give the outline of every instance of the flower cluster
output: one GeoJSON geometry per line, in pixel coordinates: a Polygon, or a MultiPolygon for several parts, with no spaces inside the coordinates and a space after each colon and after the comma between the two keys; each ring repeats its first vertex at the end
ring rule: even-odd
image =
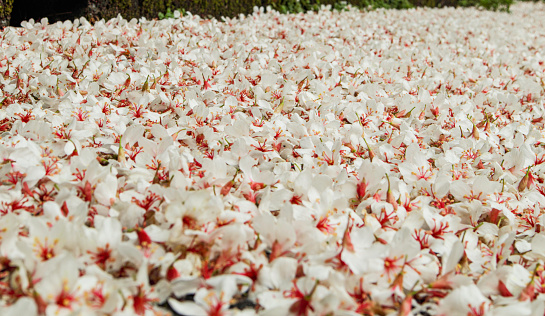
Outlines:
{"type": "Polygon", "coordinates": [[[542,315],[545,307],[545,141],[544,125],[545,57],[545,5],[526,3],[513,5],[511,14],[467,9],[421,9],[363,12],[353,9],[341,13],[324,6],[319,12],[282,15],[271,10],[256,9],[253,15],[219,21],[190,15],[157,21],[115,19],[91,24],[84,19],[49,25],[47,20],[24,22],[20,28],[6,27],[0,37],[0,315],[76,314],[159,315],[169,311],[184,315],[385,315],[389,314],[500,315],[542,315]]]}

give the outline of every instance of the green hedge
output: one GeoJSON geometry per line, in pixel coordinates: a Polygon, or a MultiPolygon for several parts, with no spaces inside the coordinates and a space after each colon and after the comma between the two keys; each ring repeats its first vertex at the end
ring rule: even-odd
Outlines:
{"type": "Polygon", "coordinates": [[[137,2],[136,0],[89,0],[96,5],[97,10],[89,10],[84,14],[89,20],[93,21],[104,18],[105,20],[115,17],[119,14],[128,19],[143,17],[150,19],[156,18],[167,12],[167,10],[173,11],[177,9],[191,12],[192,14],[207,17],[211,16],[219,18],[223,16],[233,17],[241,13],[248,14],[252,12],[254,6],[261,6],[262,0],[195,0],[191,1],[183,0],[140,0],[140,8],[136,7],[134,11],[130,6],[130,10],[119,10],[115,3],[132,1],[137,2]]]}
{"type": "Polygon", "coordinates": [[[414,7],[468,7],[472,6],[479,7],[490,10],[496,10],[509,11],[510,5],[514,3],[514,0],[349,0],[345,1],[325,0],[282,0],[278,1],[272,1],[272,7],[280,11],[295,12],[314,10],[322,4],[327,4],[331,5],[335,8],[342,8],[344,2],[353,6],[361,8],[370,8],[375,9],[379,8],[396,9],[406,9],[414,7]]]}
{"type": "Polygon", "coordinates": [[[269,6],[283,13],[294,12],[294,13],[320,9],[320,5],[332,5],[333,8],[342,9],[348,4],[356,7],[370,9],[382,8],[399,9],[404,9],[421,6],[436,7],[459,6],[463,7],[474,6],[486,9],[507,11],[514,0],[350,0],[346,1],[330,0],[191,0],[140,0],[142,8],[137,8],[133,5],[126,5],[131,2],[136,4],[137,0],[89,0],[100,10],[90,10],[84,14],[91,20],[114,18],[119,13],[128,19],[142,17],[150,19],[164,16],[169,11],[179,10],[188,11],[195,15],[220,18],[223,16],[234,17],[241,13],[246,14],[253,13],[253,6],[269,6]]]}
{"type": "Polygon", "coordinates": [[[13,5],[13,1],[15,0],[0,0],[0,27],[3,27],[9,25],[9,22],[13,5]]]}
{"type": "MultiPolygon", "coordinates": [[[[322,5],[331,5],[336,9],[344,9],[348,3],[356,7],[370,9],[382,8],[403,9],[419,6],[439,7],[454,6],[474,6],[486,9],[507,11],[514,0],[349,0],[345,1],[331,0],[88,0],[88,6],[78,14],[84,16],[92,22],[102,19],[108,19],[113,18],[120,14],[127,19],[145,17],[149,19],[165,17],[165,13],[171,12],[177,9],[190,12],[205,17],[214,17],[219,18],[223,16],[234,17],[241,13],[246,14],[252,13],[254,6],[270,6],[281,12],[302,12],[310,10],[317,10],[322,5]]],[[[8,25],[14,0],[0,0],[0,27],[8,25]]]]}

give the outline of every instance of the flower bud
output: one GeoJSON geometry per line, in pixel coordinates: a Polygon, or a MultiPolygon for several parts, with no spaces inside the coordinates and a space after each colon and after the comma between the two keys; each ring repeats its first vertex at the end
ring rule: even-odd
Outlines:
{"type": "Polygon", "coordinates": [[[425,118],[425,109],[420,113],[419,118],[419,120],[424,120],[425,118]]]}
{"type": "Polygon", "coordinates": [[[364,198],[366,194],[366,192],[368,185],[365,178],[363,178],[361,182],[357,184],[357,190],[356,188],[357,194],[357,196],[360,200],[364,198]]]}
{"type": "Polygon", "coordinates": [[[494,208],[493,207],[488,216],[489,218],[489,222],[495,224],[497,224],[499,220],[501,212],[501,210],[494,208]]]}
{"type": "Polygon", "coordinates": [[[477,127],[474,123],[473,125],[472,136],[475,140],[479,140],[480,136],[479,137],[479,132],[477,127]]]}
{"type": "Polygon", "coordinates": [[[523,289],[519,297],[519,301],[528,301],[526,300],[533,301],[535,298],[535,290],[534,279],[532,279],[528,285],[523,289]]]}
{"type": "Polygon", "coordinates": [[[365,142],[369,153],[369,157],[372,163],[374,156],[375,158],[375,155],[373,151],[371,149],[365,138],[365,136],[364,138],[362,134],[362,137],[364,141],[365,142]]]}
{"type": "Polygon", "coordinates": [[[406,316],[411,315],[412,307],[413,296],[411,295],[407,295],[403,301],[400,307],[398,314],[400,316],[406,316]]]}
{"type": "Polygon", "coordinates": [[[484,129],[486,132],[490,132],[491,131],[490,128],[490,120],[488,119],[487,118],[484,129]]]}
{"type": "Polygon", "coordinates": [[[525,189],[529,187],[530,173],[530,168],[529,166],[525,175],[521,180],[519,183],[518,187],[518,191],[521,192],[525,190],[525,189]]]}
{"type": "Polygon", "coordinates": [[[149,76],[148,76],[142,87],[142,92],[149,92],[149,84],[148,82],[149,76]]]}
{"type": "Polygon", "coordinates": [[[232,187],[233,187],[235,182],[232,180],[228,182],[222,187],[220,193],[222,196],[226,196],[230,191],[232,187]]]}
{"type": "Polygon", "coordinates": [[[120,144],[118,151],[118,162],[122,163],[122,164],[126,163],[125,151],[122,145],[120,144]]]}
{"type": "Polygon", "coordinates": [[[410,118],[411,114],[411,113],[415,108],[414,106],[410,111],[403,116],[405,118],[410,118]]]}
{"type": "Polygon", "coordinates": [[[123,90],[127,89],[130,85],[131,81],[130,75],[127,74],[127,76],[128,76],[123,85],[121,90],[123,90]]]}
{"type": "Polygon", "coordinates": [[[62,91],[58,85],[57,86],[56,91],[58,96],[59,95],[60,97],[64,96],[64,92],[62,91]]]}
{"type": "Polygon", "coordinates": [[[274,113],[281,113],[283,109],[284,105],[284,99],[283,97],[279,105],[275,108],[274,113]]]}
{"type": "Polygon", "coordinates": [[[388,183],[388,187],[387,192],[386,202],[390,203],[393,207],[395,211],[396,210],[398,209],[398,204],[390,188],[390,182],[388,174],[386,174],[387,179],[388,183]]]}

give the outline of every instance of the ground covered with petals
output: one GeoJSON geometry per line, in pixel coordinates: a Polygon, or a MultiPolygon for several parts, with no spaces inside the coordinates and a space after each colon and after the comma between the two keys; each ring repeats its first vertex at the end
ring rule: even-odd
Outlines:
{"type": "Polygon", "coordinates": [[[545,139],[544,135],[545,11],[544,4],[515,4],[510,14],[466,9],[414,9],[405,11],[335,12],[325,8],[316,13],[286,15],[260,10],[250,16],[225,21],[205,20],[193,15],[158,21],[116,19],[91,25],[84,19],[54,24],[27,22],[21,28],[6,27],[0,34],[0,270],[0,315],[72,314],[148,315],[170,313],[185,315],[413,315],[543,315],[545,308],[545,139]]]}

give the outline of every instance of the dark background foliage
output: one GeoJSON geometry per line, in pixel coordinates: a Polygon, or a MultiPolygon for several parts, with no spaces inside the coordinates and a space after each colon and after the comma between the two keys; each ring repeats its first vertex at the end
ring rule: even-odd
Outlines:
{"type": "Polygon", "coordinates": [[[331,5],[337,9],[343,9],[348,4],[367,9],[385,8],[404,9],[416,6],[442,7],[451,6],[475,6],[487,9],[507,11],[514,0],[350,0],[346,1],[330,0],[0,0],[0,27],[9,25],[14,26],[19,26],[21,22],[32,18],[37,21],[46,16],[50,23],[77,18],[83,16],[92,22],[102,19],[110,19],[120,14],[127,19],[143,17],[150,19],[167,16],[164,13],[171,12],[177,9],[187,11],[205,17],[214,17],[219,18],[223,16],[234,17],[241,13],[248,14],[252,12],[254,6],[270,6],[281,12],[302,12],[310,10],[316,10],[322,5],[331,5]]]}

